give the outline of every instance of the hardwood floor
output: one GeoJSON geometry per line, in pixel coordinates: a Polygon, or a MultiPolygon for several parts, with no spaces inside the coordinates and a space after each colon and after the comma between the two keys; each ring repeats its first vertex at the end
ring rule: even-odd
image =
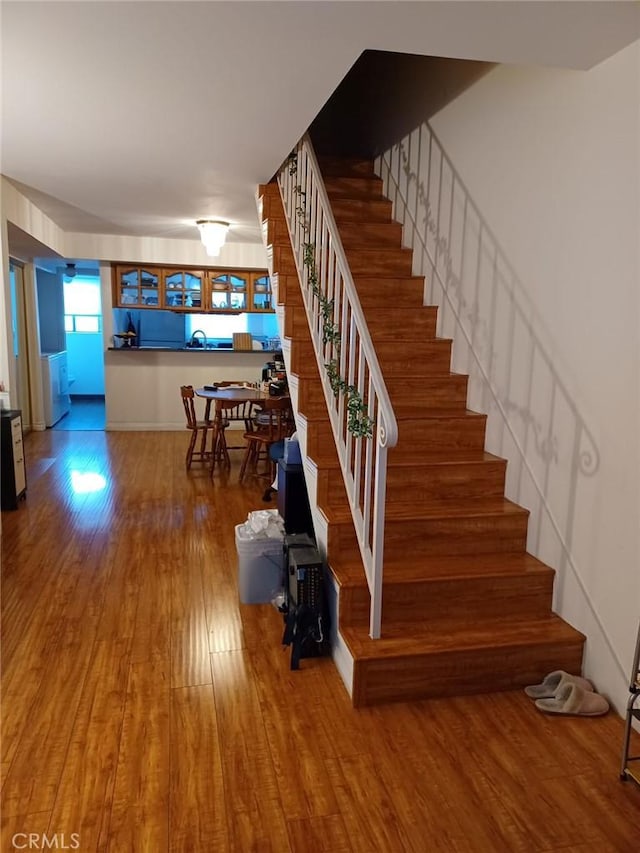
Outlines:
{"type": "Polygon", "coordinates": [[[76,430],[86,431],[91,430],[105,430],[105,400],[104,395],[100,396],[72,395],[70,411],[51,428],[59,431],[76,430]]]}
{"type": "Polygon", "coordinates": [[[304,660],[298,673],[289,670],[289,651],[281,647],[282,617],[269,605],[240,606],[237,596],[234,528],[250,510],[262,508],[260,484],[237,485],[237,462],[228,479],[210,480],[207,471],[184,472],[187,433],[50,432],[27,435],[28,490],[26,503],[2,516],[3,691],[2,696],[2,852],[20,848],[11,842],[15,833],[47,833],[47,838],[80,835],[80,850],[125,853],[264,851],[394,853],[398,851],[636,851],[640,829],[640,788],[618,780],[623,723],[614,713],[602,718],[557,718],[541,715],[521,691],[354,709],[330,659],[304,660]]]}

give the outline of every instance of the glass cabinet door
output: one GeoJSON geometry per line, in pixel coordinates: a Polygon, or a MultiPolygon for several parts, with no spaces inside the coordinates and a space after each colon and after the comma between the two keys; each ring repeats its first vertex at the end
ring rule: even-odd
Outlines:
{"type": "Polygon", "coordinates": [[[247,306],[247,286],[248,282],[246,276],[235,274],[229,275],[230,283],[230,306],[232,310],[246,310],[247,306]]]}
{"type": "Polygon", "coordinates": [[[211,300],[210,309],[230,309],[230,283],[228,274],[222,274],[216,275],[212,274],[211,281],[211,300]]]}
{"type": "Polygon", "coordinates": [[[272,296],[269,275],[253,275],[252,286],[252,298],[251,309],[255,311],[272,311],[272,296]]]}
{"type": "Polygon", "coordinates": [[[118,304],[123,306],[144,307],[158,306],[159,288],[159,275],[154,271],[146,268],[120,267],[117,270],[117,294],[118,304]]]}
{"type": "Polygon", "coordinates": [[[244,274],[230,273],[222,273],[217,275],[212,272],[210,293],[211,309],[216,310],[243,311],[247,308],[248,277],[244,274]]]}
{"type": "Polygon", "coordinates": [[[202,305],[202,295],[204,275],[202,271],[179,271],[163,270],[164,286],[164,307],[171,308],[200,309],[202,305]]]}

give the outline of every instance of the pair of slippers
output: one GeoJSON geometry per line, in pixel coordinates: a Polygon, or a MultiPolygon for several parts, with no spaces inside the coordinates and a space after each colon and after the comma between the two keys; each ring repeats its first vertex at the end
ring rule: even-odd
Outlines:
{"type": "Polygon", "coordinates": [[[531,698],[535,699],[536,709],[548,714],[583,716],[599,716],[607,713],[609,709],[609,704],[603,696],[595,692],[592,684],[586,679],[559,670],[553,672],[546,676],[540,684],[525,687],[525,693],[531,698]]]}

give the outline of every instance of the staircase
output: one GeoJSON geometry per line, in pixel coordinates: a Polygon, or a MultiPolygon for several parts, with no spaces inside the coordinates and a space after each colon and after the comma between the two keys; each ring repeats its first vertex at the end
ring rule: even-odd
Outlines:
{"type": "Polygon", "coordinates": [[[437,308],[423,305],[424,279],[411,275],[412,251],[401,247],[401,226],[391,220],[391,202],[382,196],[382,184],[369,161],[327,159],[319,161],[327,191],[398,423],[399,441],[388,455],[381,639],[369,637],[369,594],[323,396],[280,195],[275,182],[259,188],[259,204],[286,341],[290,349],[289,370],[297,391],[298,418],[305,424],[307,455],[316,467],[315,502],[326,525],[327,561],[338,588],[338,630],[353,659],[352,700],[355,707],[385,702],[513,689],[534,683],[556,668],[579,674],[585,637],[551,612],[554,571],[526,552],[528,511],[504,497],[506,461],[484,451],[486,416],[466,409],[467,377],[450,372],[451,341],[436,337],[437,308]]]}

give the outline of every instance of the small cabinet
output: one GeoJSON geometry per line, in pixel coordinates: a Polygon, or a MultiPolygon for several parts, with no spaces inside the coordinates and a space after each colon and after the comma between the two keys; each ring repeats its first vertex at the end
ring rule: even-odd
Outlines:
{"type": "Polygon", "coordinates": [[[3,410],[1,414],[1,446],[0,450],[1,460],[1,509],[17,509],[19,499],[26,496],[26,472],[24,455],[21,410],[3,410]]]}
{"type": "Polygon", "coordinates": [[[202,310],[205,276],[203,271],[193,270],[183,270],[163,269],[163,292],[164,308],[181,308],[195,310],[202,310]]]}

